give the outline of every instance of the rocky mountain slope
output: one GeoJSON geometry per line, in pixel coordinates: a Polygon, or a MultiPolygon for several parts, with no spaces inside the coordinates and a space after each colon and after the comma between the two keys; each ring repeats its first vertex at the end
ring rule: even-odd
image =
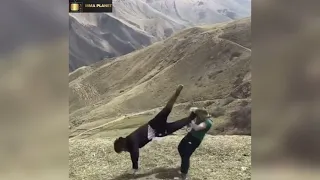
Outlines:
{"type": "Polygon", "coordinates": [[[235,116],[235,119],[240,119],[232,111],[250,105],[251,85],[250,61],[251,55],[251,18],[246,18],[240,20],[215,25],[189,28],[169,38],[137,51],[117,58],[112,61],[105,60],[91,66],[79,69],[69,75],[70,128],[74,129],[82,124],[100,121],[106,122],[125,114],[141,112],[163,106],[174,91],[178,84],[184,84],[185,87],[177,102],[181,104],[180,110],[176,117],[189,113],[184,109],[193,104],[199,102],[201,106],[206,106],[219,115],[225,114],[229,117],[235,116]],[[217,107],[225,109],[224,113],[218,112],[217,107]]]}
{"type": "Polygon", "coordinates": [[[102,59],[107,58],[120,56],[149,45],[156,41],[164,39],[170,36],[179,30],[201,24],[210,24],[228,21],[244,17],[250,16],[251,4],[251,0],[229,0],[225,1],[217,0],[176,0],[172,1],[166,0],[115,0],[113,2],[114,6],[113,13],[95,13],[69,14],[70,22],[70,47],[69,45],[70,52],[69,69],[72,71],[82,66],[89,65],[102,59]]]}
{"type": "Polygon", "coordinates": [[[148,5],[174,19],[185,24],[195,25],[204,24],[209,24],[222,22],[236,19],[250,16],[251,8],[251,0],[227,0],[223,1],[219,0],[144,0],[148,5]]]}
{"type": "Polygon", "coordinates": [[[135,50],[151,44],[154,38],[146,33],[126,24],[115,18],[111,16],[102,14],[93,15],[88,13],[86,19],[81,18],[86,15],[75,14],[69,17],[69,70],[71,71],[76,69],[81,66],[91,64],[101,60],[105,58],[119,56],[123,54],[129,53],[135,50]],[[87,21],[88,23],[84,25],[87,21]]]}

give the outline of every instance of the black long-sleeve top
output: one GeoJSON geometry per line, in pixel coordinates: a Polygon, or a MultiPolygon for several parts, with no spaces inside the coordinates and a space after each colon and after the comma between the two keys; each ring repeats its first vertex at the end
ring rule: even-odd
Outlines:
{"type": "Polygon", "coordinates": [[[148,137],[148,124],[146,124],[137,129],[126,137],[126,144],[127,150],[130,154],[132,163],[132,168],[134,169],[138,169],[139,151],[139,149],[143,147],[148,143],[152,140],[149,140],[148,137]]]}

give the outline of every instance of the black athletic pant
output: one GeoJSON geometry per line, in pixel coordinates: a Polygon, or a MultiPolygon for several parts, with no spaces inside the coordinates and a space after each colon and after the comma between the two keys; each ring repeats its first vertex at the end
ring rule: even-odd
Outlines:
{"type": "Polygon", "coordinates": [[[181,166],[180,171],[185,174],[187,174],[190,166],[190,158],[194,151],[198,148],[201,143],[201,141],[194,137],[189,133],[179,142],[178,149],[181,159],[181,166]]]}
{"type": "Polygon", "coordinates": [[[188,117],[174,122],[169,123],[168,124],[167,119],[171,111],[171,109],[167,107],[164,107],[153,119],[149,121],[149,125],[156,131],[156,136],[159,137],[169,135],[182,128],[190,123],[191,123],[192,119],[188,117]]]}

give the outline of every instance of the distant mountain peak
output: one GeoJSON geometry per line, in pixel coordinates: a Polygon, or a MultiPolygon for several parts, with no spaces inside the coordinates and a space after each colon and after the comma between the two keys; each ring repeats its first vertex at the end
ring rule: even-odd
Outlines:
{"type": "Polygon", "coordinates": [[[70,61],[69,60],[70,72],[79,67],[88,65],[101,60],[107,57],[115,57],[123,55],[149,45],[155,42],[166,38],[178,31],[187,27],[204,24],[211,24],[224,22],[244,17],[250,16],[251,4],[251,0],[116,0],[112,2],[114,6],[113,13],[92,13],[70,14],[70,61]]]}

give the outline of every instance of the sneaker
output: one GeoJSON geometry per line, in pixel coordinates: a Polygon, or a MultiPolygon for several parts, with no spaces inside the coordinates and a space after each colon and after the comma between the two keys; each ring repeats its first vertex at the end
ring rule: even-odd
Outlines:
{"type": "Polygon", "coordinates": [[[190,112],[196,113],[194,112],[200,108],[197,107],[192,107],[188,110],[190,110],[190,112]]]}
{"type": "Polygon", "coordinates": [[[174,180],[190,180],[185,176],[181,176],[179,177],[174,177],[174,180]]]}
{"type": "Polygon", "coordinates": [[[160,141],[164,139],[161,137],[153,137],[152,140],[155,141],[160,141]]]}
{"type": "Polygon", "coordinates": [[[189,178],[188,179],[187,174],[181,173],[181,180],[188,180],[189,178]]]}
{"type": "Polygon", "coordinates": [[[180,84],[176,90],[176,91],[180,93],[182,90],[184,86],[181,84],[180,84]]]}

